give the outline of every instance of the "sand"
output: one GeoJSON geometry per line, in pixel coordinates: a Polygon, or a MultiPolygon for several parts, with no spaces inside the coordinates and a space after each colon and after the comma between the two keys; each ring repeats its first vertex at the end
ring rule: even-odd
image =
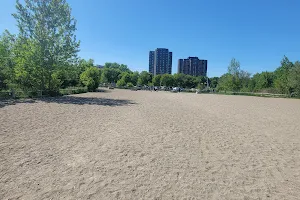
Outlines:
{"type": "Polygon", "coordinates": [[[163,199],[300,199],[300,100],[290,99],[277,99],[256,97],[140,91],[119,90],[115,89],[106,92],[90,93],[54,98],[47,98],[39,100],[24,100],[13,103],[9,102],[0,102],[0,199],[163,199]]]}

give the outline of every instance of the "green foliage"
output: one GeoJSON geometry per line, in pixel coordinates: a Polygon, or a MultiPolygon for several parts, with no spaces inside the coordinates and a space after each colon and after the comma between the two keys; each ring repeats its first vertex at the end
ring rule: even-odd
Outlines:
{"type": "Polygon", "coordinates": [[[148,83],[152,81],[152,74],[151,74],[146,71],[142,71],[140,74],[140,75],[138,79],[138,85],[144,86],[142,85],[148,85],[148,83]]]}
{"type": "Polygon", "coordinates": [[[196,88],[199,90],[203,90],[205,87],[206,86],[202,83],[199,83],[196,88]]]}
{"type": "Polygon", "coordinates": [[[274,78],[275,80],[274,73],[272,72],[264,72],[260,73],[256,73],[252,78],[251,82],[249,83],[249,87],[251,90],[252,91],[260,91],[267,88],[272,88],[274,85],[274,78]]]}
{"type": "Polygon", "coordinates": [[[19,29],[19,33],[15,47],[14,54],[16,56],[15,63],[15,75],[16,81],[22,88],[26,88],[47,90],[51,93],[58,91],[59,87],[62,82],[59,78],[57,71],[64,68],[66,66],[76,62],[79,45],[77,41],[74,33],[76,29],[76,21],[71,15],[71,9],[65,0],[26,0],[24,5],[17,0],[16,6],[17,12],[13,16],[17,21],[17,25],[19,29]]]}
{"type": "Polygon", "coordinates": [[[120,71],[121,72],[130,72],[129,67],[128,69],[127,65],[115,63],[116,62],[112,63],[107,62],[106,64],[105,62],[104,68],[115,69],[120,71]]]}
{"type": "Polygon", "coordinates": [[[130,88],[134,87],[134,86],[130,81],[128,84],[127,82],[127,87],[130,88]]]}
{"type": "Polygon", "coordinates": [[[232,59],[229,66],[228,67],[228,73],[235,76],[239,76],[238,75],[240,72],[240,62],[234,58],[232,58],[232,59]]]}
{"type": "Polygon", "coordinates": [[[290,87],[289,80],[289,76],[290,72],[293,68],[293,63],[289,61],[289,60],[285,55],[283,59],[281,62],[281,66],[275,70],[274,75],[275,73],[275,80],[274,85],[276,89],[277,89],[279,93],[288,94],[290,94],[292,88],[290,87]]]}
{"type": "Polygon", "coordinates": [[[300,71],[299,62],[292,63],[285,55],[281,62],[281,66],[277,68],[274,72],[268,72],[256,73],[252,78],[249,73],[242,70],[241,71],[239,62],[234,59],[232,60],[228,69],[228,73],[221,76],[218,82],[217,91],[230,91],[235,93],[240,92],[254,92],[273,93],[277,95],[283,94],[286,96],[299,96],[300,90],[300,71]]]}
{"type": "Polygon", "coordinates": [[[227,73],[223,75],[222,75],[219,80],[219,83],[216,89],[218,90],[216,91],[233,91],[234,86],[233,79],[234,76],[231,74],[227,73]]]}
{"type": "Polygon", "coordinates": [[[288,79],[289,83],[289,87],[292,88],[293,93],[291,94],[296,97],[300,97],[300,62],[298,61],[296,62],[295,62],[294,66],[290,71],[288,79]]]}
{"type": "Polygon", "coordinates": [[[202,80],[201,82],[202,77],[199,77],[197,78],[193,76],[189,75],[185,75],[184,83],[183,87],[186,88],[195,88],[198,84],[202,82],[202,80]]]}
{"type": "Polygon", "coordinates": [[[219,77],[213,77],[209,79],[211,89],[212,88],[216,88],[218,84],[219,80],[219,77]]]}
{"type": "Polygon", "coordinates": [[[85,85],[88,89],[90,91],[94,91],[98,88],[100,80],[100,74],[99,69],[98,69],[95,67],[89,67],[91,68],[87,68],[80,76],[80,79],[84,86],[85,85]]]}
{"type": "Polygon", "coordinates": [[[116,84],[118,88],[119,87],[123,87],[127,85],[127,84],[124,79],[119,79],[121,80],[118,80],[116,84]]]}
{"type": "Polygon", "coordinates": [[[187,75],[180,73],[172,75],[174,76],[174,85],[180,87],[184,87],[185,85],[185,76],[187,75]]]}
{"type": "Polygon", "coordinates": [[[249,86],[251,82],[251,80],[250,73],[247,72],[240,69],[240,62],[233,58],[230,63],[228,67],[228,73],[222,75],[218,81],[218,85],[216,89],[219,91],[231,91],[235,92],[242,91],[249,91],[249,86]]]}
{"type": "Polygon", "coordinates": [[[153,76],[152,81],[153,85],[156,86],[161,86],[161,79],[162,75],[158,74],[158,75],[153,76]]]}
{"type": "Polygon", "coordinates": [[[15,36],[10,34],[7,30],[0,36],[0,90],[7,89],[8,89],[9,82],[10,84],[14,78],[14,74],[13,70],[14,64],[13,50],[14,46],[15,36]]]}
{"type": "Polygon", "coordinates": [[[111,68],[105,68],[101,70],[101,82],[104,83],[115,83],[119,80],[119,76],[121,73],[121,71],[117,69],[111,68]]]}
{"type": "Polygon", "coordinates": [[[161,77],[161,82],[162,86],[170,87],[173,86],[174,82],[174,79],[172,75],[170,74],[163,74],[161,77]]]}
{"type": "Polygon", "coordinates": [[[85,87],[67,87],[69,88],[61,89],[60,90],[60,94],[63,95],[77,94],[84,93],[88,92],[88,89],[85,87]]]}
{"type": "Polygon", "coordinates": [[[123,87],[127,85],[129,84],[127,83],[130,83],[134,85],[137,85],[139,74],[138,72],[130,73],[132,72],[124,72],[119,75],[119,80],[117,82],[117,86],[119,87],[123,87]]]}
{"type": "Polygon", "coordinates": [[[136,86],[138,84],[139,72],[135,71],[137,72],[134,72],[130,74],[131,78],[131,83],[136,86]]]}
{"type": "Polygon", "coordinates": [[[200,84],[201,84],[205,85],[207,80],[206,77],[202,76],[195,77],[190,75],[187,75],[180,73],[176,74],[174,74],[173,77],[174,81],[173,82],[173,86],[181,87],[186,88],[195,88],[200,84]]]}

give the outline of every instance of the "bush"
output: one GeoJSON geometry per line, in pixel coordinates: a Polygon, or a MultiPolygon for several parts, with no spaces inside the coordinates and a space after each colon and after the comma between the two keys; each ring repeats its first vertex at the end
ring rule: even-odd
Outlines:
{"type": "Polygon", "coordinates": [[[118,87],[122,87],[126,86],[126,83],[124,79],[119,79],[121,80],[118,80],[116,84],[117,86],[118,87]]]}
{"type": "Polygon", "coordinates": [[[96,91],[97,87],[98,88],[100,80],[100,70],[95,67],[89,67],[91,68],[87,68],[80,76],[80,80],[83,84],[84,85],[88,88],[88,91],[96,91]]]}
{"type": "Polygon", "coordinates": [[[127,87],[130,88],[134,87],[134,86],[130,81],[128,84],[127,82],[127,87]]]}
{"type": "Polygon", "coordinates": [[[10,92],[8,91],[6,91],[2,90],[4,91],[0,91],[0,99],[3,98],[3,99],[10,98],[11,98],[10,92]]]}

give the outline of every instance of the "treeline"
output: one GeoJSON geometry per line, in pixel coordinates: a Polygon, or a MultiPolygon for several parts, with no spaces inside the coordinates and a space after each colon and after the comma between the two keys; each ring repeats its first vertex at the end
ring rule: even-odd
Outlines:
{"type": "Polygon", "coordinates": [[[273,93],[284,94],[288,96],[300,97],[300,61],[291,62],[285,55],[281,62],[279,67],[273,72],[267,72],[257,73],[251,76],[251,74],[245,71],[240,69],[240,64],[236,59],[232,59],[230,64],[228,68],[228,73],[221,76],[216,87],[217,91],[250,92],[254,92],[273,93]]]}
{"type": "Polygon", "coordinates": [[[186,88],[203,88],[206,86],[207,78],[202,76],[196,77],[188,75],[182,74],[173,74],[175,75],[166,74],[153,76],[152,74],[145,71],[140,72],[123,71],[116,69],[112,69],[108,67],[104,67],[101,71],[101,83],[116,83],[116,86],[121,87],[144,86],[157,86],[174,87],[176,86],[186,88]]]}

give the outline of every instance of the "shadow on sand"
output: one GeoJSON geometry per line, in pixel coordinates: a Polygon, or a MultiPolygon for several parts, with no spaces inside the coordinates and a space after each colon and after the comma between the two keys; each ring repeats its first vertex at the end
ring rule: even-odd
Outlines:
{"type": "Polygon", "coordinates": [[[2,108],[6,106],[19,104],[22,103],[35,103],[37,102],[33,99],[19,99],[21,100],[17,99],[18,100],[14,99],[0,99],[0,108],[2,108]]]}
{"type": "Polygon", "coordinates": [[[62,97],[44,98],[38,99],[41,101],[49,103],[67,104],[86,105],[92,105],[111,106],[122,106],[126,105],[135,104],[135,103],[129,100],[117,99],[100,98],[92,97],[86,97],[68,96],[64,96],[62,97]]]}
{"type": "Polygon", "coordinates": [[[6,106],[19,104],[22,103],[36,103],[40,101],[48,103],[69,104],[82,105],[89,105],[110,106],[122,106],[135,104],[137,104],[129,100],[119,99],[100,98],[94,97],[89,97],[69,96],[63,96],[61,97],[49,97],[43,98],[33,99],[9,100],[0,100],[0,108],[2,108],[6,106]]]}

